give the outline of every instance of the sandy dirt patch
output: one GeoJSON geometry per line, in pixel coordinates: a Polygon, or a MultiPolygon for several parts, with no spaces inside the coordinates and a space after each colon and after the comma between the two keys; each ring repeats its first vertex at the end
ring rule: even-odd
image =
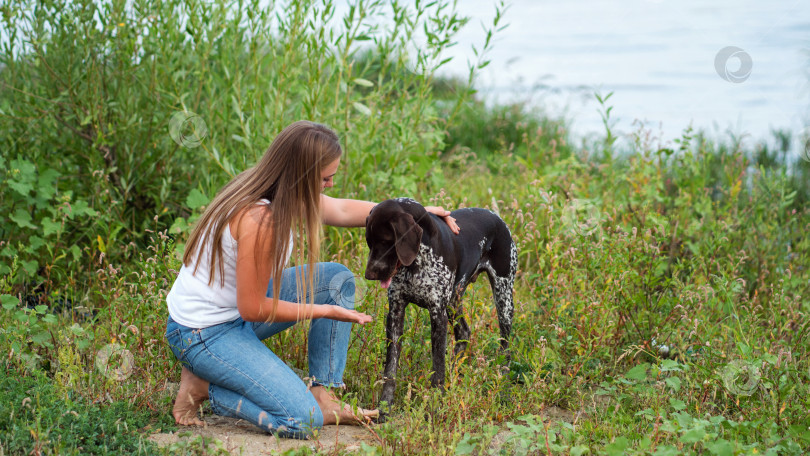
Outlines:
{"type": "Polygon", "coordinates": [[[316,439],[302,440],[280,438],[262,431],[247,421],[211,415],[205,417],[206,427],[180,426],[175,433],[155,433],[148,438],[161,447],[195,439],[199,436],[218,439],[231,454],[248,456],[259,455],[278,454],[288,450],[305,446],[320,452],[330,452],[337,446],[348,452],[359,450],[363,441],[368,445],[380,445],[372,428],[360,426],[323,426],[316,439]]]}
{"type": "MultiPolygon", "coordinates": [[[[247,421],[214,415],[210,413],[210,407],[206,401],[203,410],[206,427],[188,426],[179,426],[176,432],[160,432],[151,435],[147,438],[162,448],[174,444],[204,439],[217,439],[230,454],[247,456],[277,454],[300,447],[308,447],[319,452],[330,452],[337,447],[346,452],[352,452],[360,449],[363,442],[372,446],[381,444],[372,426],[358,426],[338,425],[324,426],[315,438],[307,440],[280,438],[265,432],[247,421]]],[[[167,397],[175,398],[179,384],[172,382],[166,382],[163,392],[167,397]]]]}

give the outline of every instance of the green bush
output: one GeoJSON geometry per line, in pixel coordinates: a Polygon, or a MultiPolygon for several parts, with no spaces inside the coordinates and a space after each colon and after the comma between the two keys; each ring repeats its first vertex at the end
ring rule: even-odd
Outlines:
{"type": "MultiPolygon", "coordinates": [[[[346,194],[364,198],[384,192],[416,193],[420,188],[444,186],[443,174],[433,164],[443,147],[444,130],[432,96],[432,76],[443,63],[442,54],[464,22],[451,2],[416,2],[412,5],[368,0],[357,1],[341,21],[332,2],[289,1],[280,15],[254,1],[114,0],[64,2],[16,0],[2,4],[2,21],[5,30],[0,71],[0,161],[4,191],[0,197],[0,210],[13,216],[0,223],[6,242],[0,249],[0,256],[17,263],[11,282],[29,286],[50,280],[60,283],[75,275],[79,265],[102,254],[113,262],[131,258],[135,250],[126,248],[133,241],[141,250],[148,244],[148,230],[164,230],[193,214],[186,202],[209,198],[232,176],[254,163],[284,126],[303,117],[330,125],[339,133],[346,152],[340,183],[346,194]],[[379,27],[382,17],[392,17],[393,27],[379,27]],[[426,44],[418,43],[419,32],[426,37],[426,44]]],[[[461,91],[456,102],[461,103],[471,92],[461,91]]]]}

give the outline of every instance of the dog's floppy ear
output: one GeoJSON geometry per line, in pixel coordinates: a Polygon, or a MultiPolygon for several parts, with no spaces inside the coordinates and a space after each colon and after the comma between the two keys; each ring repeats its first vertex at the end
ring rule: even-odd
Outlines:
{"type": "Polygon", "coordinates": [[[398,259],[403,265],[408,266],[412,264],[418,253],[423,231],[410,214],[405,213],[401,213],[392,220],[395,236],[395,247],[398,259]]]}

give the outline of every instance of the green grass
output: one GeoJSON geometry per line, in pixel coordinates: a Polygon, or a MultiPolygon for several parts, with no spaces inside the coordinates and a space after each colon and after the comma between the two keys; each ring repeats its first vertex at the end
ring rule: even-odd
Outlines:
{"type": "MultiPolygon", "coordinates": [[[[429,322],[426,313],[412,305],[408,311],[396,400],[391,422],[375,428],[383,443],[366,451],[384,454],[460,454],[481,453],[626,454],[801,454],[810,445],[808,390],[809,385],[807,295],[808,210],[792,213],[786,180],[775,172],[755,174],[750,185],[708,188],[707,161],[717,162],[711,151],[699,149],[666,159],[646,150],[608,166],[572,156],[531,168],[504,156],[496,171],[479,159],[446,164],[446,177],[459,183],[421,201],[453,207],[476,205],[496,208],[510,226],[520,250],[510,373],[499,374],[498,332],[488,285],[482,279],[468,290],[463,306],[474,333],[464,360],[448,367],[447,393],[430,389],[429,322]]],[[[151,249],[130,265],[104,265],[90,284],[86,301],[106,301],[93,325],[20,308],[15,297],[4,295],[3,336],[7,372],[27,385],[9,393],[17,411],[4,425],[11,437],[3,443],[8,454],[38,446],[51,452],[78,451],[77,434],[96,436],[98,451],[122,447],[153,452],[132,431],[169,427],[170,398],[160,395],[165,379],[178,381],[179,369],[162,339],[166,293],[179,264],[169,248],[170,239],[156,235],[151,249]],[[96,352],[107,343],[118,343],[134,354],[135,367],[124,381],[114,381],[93,370],[96,352]],[[21,398],[56,386],[56,393],[44,394],[21,409],[21,398]],[[19,440],[22,434],[42,436],[32,443],[19,440]],[[92,419],[108,407],[119,412],[92,419]],[[73,408],[83,419],[63,414],[73,408]]],[[[362,282],[360,308],[376,317],[372,324],[355,328],[349,355],[346,398],[367,406],[378,405],[384,344],[385,294],[375,284],[362,282]]],[[[367,253],[361,230],[329,228],[326,258],[343,262],[360,275],[367,253]]],[[[306,369],[303,328],[295,328],[268,341],[296,367],[306,369]]],[[[739,177],[747,162],[730,154],[712,174],[739,177]]]]}
{"type": "Polygon", "coordinates": [[[53,379],[38,371],[25,375],[19,375],[12,366],[5,364],[4,371],[12,375],[0,379],[0,427],[3,431],[0,444],[3,454],[124,454],[161,454],[156,446],[146,441],[147,433],[163,426],[173,427],[169,420],[146,409],[135,408],[129,401],[109,401],[103,398],[92,402],[78,393],[69,392],[63,397],[53,386],[53,379]]]}

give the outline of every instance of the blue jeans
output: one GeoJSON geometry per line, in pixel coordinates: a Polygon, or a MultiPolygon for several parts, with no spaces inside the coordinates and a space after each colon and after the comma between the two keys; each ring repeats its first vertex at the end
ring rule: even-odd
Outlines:
{"type": "MultiPolygon", "coordinates": [[[[323,417],[317,402],[305,383],[261,341],[292,326],[295,322],[273,323],[245,322],[242,318],[200,329],[185,327],[168,317],[166,338],[176,358],[195,375],[209,382],[209,400],[214,414],[247,420],[265,430],[284,437],[307,438],[313,430],[323,426],[323,417]]],[[[346,363],[351,324],[328,319],[316,319],[311,321],[308,340],[308,354],[309,374],[313,385],[344,387],[342,378],[346,363]]],[[[354,276],[345,266],[335,263],[316,263],[313,287],[315,303],[353,308],[355,289],[354,276]]],[[[279,299],[300,303],[297,284],[298,268],[287,268],[282,275],[279,299]]],[[[268,297],[272,296],[273,284],[271,279],[267,292],[268,297]]]]}

